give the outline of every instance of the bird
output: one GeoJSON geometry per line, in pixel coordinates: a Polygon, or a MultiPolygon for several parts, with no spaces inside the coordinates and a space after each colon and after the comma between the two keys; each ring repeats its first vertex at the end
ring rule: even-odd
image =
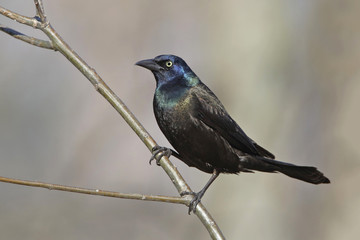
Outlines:
{"type": "Polygon", "coordinates": [[[191,69],[183,59],[174,55],[160,55],[154,58],[139,61],[134,63],[151,71],[155,77],[156,85],[153,101],[153,109],[157,124],[169,142],[175,150],[165,147],[156,146],[153,150],[153,154],[149,162],[156,159],[158,166],[160,158],[164,155],[169,157],[172,155],[181,160],[190,167],[194,167],[206,173],[212,174],[205,186],[198,192],[182,192],[180,196],[194,195],[189,205],[188,213],[196,212],[196,208],[208,188],[220,174],[238,174],[242,172],[252,172],[256,171],[272,173],[278,172],[299,180],[314,184],[323,184],[330,183],[329,179],[315,167],[309,166],[301,166],[276,160],[273,154],[258,144],[248,136],[229,114],[223,105],[213,92],[209,89],[191,69]]]}

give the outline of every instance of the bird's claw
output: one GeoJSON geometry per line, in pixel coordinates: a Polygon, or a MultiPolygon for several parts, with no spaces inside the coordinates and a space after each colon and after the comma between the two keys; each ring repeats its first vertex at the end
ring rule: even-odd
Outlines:
{"type": "Polygon", "coordinates": [[[159,167],[160,165],[160,159],[164,156],[170,157],[172,153],[171,149],[165,147],[157,146],[156,146],[152,148],[152,155],[149,161],[149,163],[150,165],[153,160],[156,160],[156,163],[159,167]]]}
{"type": "Polygon", "coordinates": [[[190,216],[191,212],[195,213],[196,212],[196,208],[198,204],[199,203],[200,203],[202,195],[204,195],[199,192],[200,193],[190,192],[184,191],[186,192],[182,192],[181,191],[180,196],[190,195],[194,196],[192,200],[190,201],[189,206],[188,213],[190,216]]]}

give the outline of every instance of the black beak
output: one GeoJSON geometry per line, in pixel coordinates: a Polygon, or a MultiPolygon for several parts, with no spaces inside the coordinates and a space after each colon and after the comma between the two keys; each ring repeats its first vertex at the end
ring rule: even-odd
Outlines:
{"type": "Polygon", "coordinates": [[[154,59],[145,59],[147,60],[142,60],[135,63],[135,65],[137,65],[145,68],[150,70],[151,71],[157,72],[161,70],[163,70],[165,69],[158,64],[157,63],[154,59]]]}

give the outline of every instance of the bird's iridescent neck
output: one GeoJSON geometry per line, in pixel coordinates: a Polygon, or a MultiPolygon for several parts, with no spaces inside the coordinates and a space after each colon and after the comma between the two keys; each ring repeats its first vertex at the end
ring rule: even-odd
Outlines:
{"type": "Polygon", "coordinates": [[[190,89],[198,84],[201,81],[196,77],[198,76],[186,76],[186,75],[178,79],[175,78],[170,81],[162,82],[158,81],[157,86],[155,93],[154,99],[158,105],[167,108],[171,108],[178,104],[181,99],[185,97],[190,89]]]}
{"type": "Polygon", "coordinates": [[[193,73],[189,74],[183,73],[185,74],[174,76],[170,77],[172,78],[166,77],[168,78],[159,77],[155,75],[156,80],[156,89],[167,88],[181,88],[192,87],[196,85],[200,82],[199,78],[194,74],[193,73]]]}

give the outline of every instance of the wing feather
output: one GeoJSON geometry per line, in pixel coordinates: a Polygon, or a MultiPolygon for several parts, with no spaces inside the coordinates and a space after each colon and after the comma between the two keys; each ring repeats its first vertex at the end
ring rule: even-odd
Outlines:
{"type": "Polygon", "coordinates": [[[242,152],[246,154],[261,156],[270,158],[274,159],[276,157],[274,155],[265,149],[260,146],[254,141],[246,135],[246,134],[240,127],[231,117],[227,112],[224,107],[211,90],[204,85],[202,87],[192,92],[194,102],[196,107],[193,109],[195,116],[207,125],[216,131],[225,139],[229,142],[231,146],[242,152]]]}

